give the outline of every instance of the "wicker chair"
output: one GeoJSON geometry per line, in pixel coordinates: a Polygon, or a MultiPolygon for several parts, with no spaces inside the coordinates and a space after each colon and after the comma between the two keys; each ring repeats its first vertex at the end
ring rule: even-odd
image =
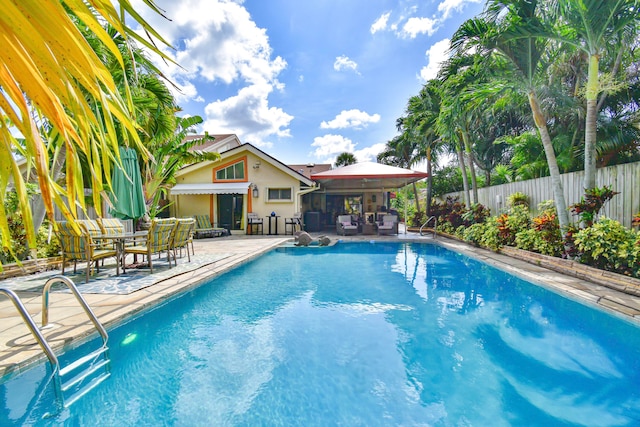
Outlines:
{"type": "Polygon", "coordinates": [[[336,226],[336,231],[338,235],[356,235],[358,232],[358,226],[354,224],[351,215],[341,215],[337,217],[336,226]]]}
{"type": "Polygon", "coordinates": [[[58,237],[62,251],[62,274],[64,274],[66,261],[74,261],[74,274],[77,270],[77,261],[87,261],[86,274],[86,281],[88,284],[92,271],[92,265],[95,261],[96,271],[100,271],[98,261],[105,258],[114,257],[116,260],[116,271],[119,275],[118,251],[112,246],[107,248],[99,240],[95,240],[86,225],[86,220],[76,222],[76,228],[69,222],[58,222],[56,233],[58,237]]]}
{"type": "Polygon", "coordinates": [[[171,268],[172,248],[172,243],[176,225],[176,221],[174,217],[169,219],[153,219],[149,228],[145,244],[136,244],[133,246],[125,246],[124,251],[125,255],[130,253],[142,255],[146,256],[151,273],[153,273],[153,269],[152,254],[158,254],[167,253],[167,260],[169,264],[169,268],[171,268]]]}

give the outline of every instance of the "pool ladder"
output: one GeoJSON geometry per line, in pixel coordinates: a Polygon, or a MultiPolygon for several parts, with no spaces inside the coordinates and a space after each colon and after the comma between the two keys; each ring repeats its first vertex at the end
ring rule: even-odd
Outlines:
{"type": "Polygon", "coordinates": [[[0,288],[0,294],[4,294],[11,300],[27,326],[47,357],[51,365],[57,403],[62,407],[68,407],[105,380],[110,376],[110,359],[107,345],[108,334],[74,284],[71,280],[63,276],[54,276],[44,284],[42,300],[42,325],[39,329],[36,324],[15,292],[4,288],[0,288]],[[64,284],[70,289],[101,336],[103,342],[101,347],[63,367],[61,367],[58,359],[40,330],[49,327],[49,292],[52,285],[59,282],[64,284]],[[85,379],[91,379],[86,385],[81,385],[85,379]]]}
{"type": "Polygon", "coordinates": [[[437,236],[436,230],[437,226],[437,217],[433,216],[430,217],[430,218],[426,220],[424,224],[421,226],[419,232],[421,237],[422,235],[423,237],[423,228],[425,227],[432,221],[434,222],[433,231],[433,238],[435,239],[437,236]]]}

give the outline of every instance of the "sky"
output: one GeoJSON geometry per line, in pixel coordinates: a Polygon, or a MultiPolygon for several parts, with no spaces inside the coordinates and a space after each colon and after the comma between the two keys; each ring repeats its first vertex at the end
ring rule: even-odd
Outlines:
{"type": "Polygon", "coordinates": [[[339,154],[346,151],[354,154],[358,161],[373,161],[388,141],[397,135],[396,120],[404,115],[408,99],[418,94],[423,84],[436,76],[440,63],[446,59],[450,38],[462,22],[479,14],[485,3],[481,0],[155,0],[169,20],[151,12],[137,0],[137,8],[147,20],[174,48],[165,50],[179,65],[157,62],[163,72],[179,89],[174,94],[184,116],[200,116],[205,120],[198,133],[222,134],[233,133],[244,143],[250,143],[286,164],[333,163],[339,154]]]}

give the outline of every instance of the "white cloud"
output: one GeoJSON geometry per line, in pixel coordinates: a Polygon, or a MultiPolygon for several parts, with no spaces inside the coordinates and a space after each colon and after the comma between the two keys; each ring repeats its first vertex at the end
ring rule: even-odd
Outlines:
{"type": "Polygon", "coordinates": [[[357,70],[357,63],[346,56],[342,56],[336,57],[336,59],[333,66],[335,71],[340,71],[345,69],[349,69],[353,70],[356,74],[360,74],[357,70]]]}
{"type": "Polygon", "coordinates": [[[368,113],[355,109],[344,110],[336,116],[336,118],[328,122],[327,121],[323,121],[320,126],[323,129],[332,129],[355,128],[360,129],[368,126],[369,123],[377,123],[380,119],[380,115],[378,114],[369,115],[368,113]]]}
{"type": "Polygon", "coordinates": [[[445,20],[448,19],[453,11],[460,12],[467,4],[472,3],[479,3],[483,0],[443,0],[438,6],[437,10],[441,13],[441,20],[445,20]]]}
{"type": "Polygon", "coordinates": [[[449,57],[448,51],[450,46],[450,39],[444,39],[435,43],[426,52],[427,59],[428,63],[427,66],[423,67],[420,72],[420,77],[424,82],[436,78],[437,74],[439,71],[442,63],[446,61],[449,57]]]}
{"type": "Polygon", "coordinates": [[[390,12],[387,12],[383,14],[371,25],[370,30],[371,34],[375,34],[376,32],[385,30],[387,26],[389,17],[390,17],[390,12]]]}
{"type": "Polygon", "coordinates": [[[385,143],[378,143],[368,147],[366,147],[360,150],[355,151],[354,154],[358,162],[376,161],[377,155],[385,149],[386,145],[385,143]]]}
{"type": "Polygon", "coordinates": [[[142,13],[149,22],[176,50],[166,52],[174,57],[179,66],[158,61],[158,68],[182,90],[174,94],[179,103],[191,101],[211,103],[206,107],[204,130],[214,133],[225,131],[245,135],[245,141],[259,142],[271,135],[288,135],[288,126],[293,117],[276,107],[269,106],[268,97],[274,90],[282,90],[284,86],[277,77],[288,65],[281,57],[272,58],[272,49],[265,29],[259,28],[240,2],[221,0],[157,0],[157,5],[171,21],[151,12],[140,0],[135,0],[132,5],[142,13]],[[231,85],[238,88],[237,95],[223,100],[202,99],[208,95],[199,92],[195,82],[209,82],[214,84],[231,85]]]}
{"type": "Polygon", "coordinates": [[[288,127],[293,117],[279,108],[269,107],[267,99],[273,87],[267,84],[249,86],[241,89],[237,95],[223,100],[218,100],[209,104],[205,108],[205,120],[202,127],[210,132],[221,133],[235,133],[244,142],[248,142],[258,146],[267,147],[272,145],[266,141],[269,136],[274,135],[281,137],[290,137],[290,132],[288,127]]]}
{"type": "Polygon", "coordinates": [[[323,136],[314,138],[314,142],[310,145],[315,148],[313,155],[317,158],[324,158],[329,163],[333,163],[337,155],[343,152],[349,152],[353,153],[356,145],[348,138],[341,135],[329,134],[323,136]]]}
{"type": "Polygon", "coordinates": [[[424,17],[420,18],[416,17],[411,17],[413,18],[409,18],[402,28],[402,34],[404,37],[415,38],[419,34],[426,34],[430,36],[438,29],[438,20],[433,19],[424,17]]]}

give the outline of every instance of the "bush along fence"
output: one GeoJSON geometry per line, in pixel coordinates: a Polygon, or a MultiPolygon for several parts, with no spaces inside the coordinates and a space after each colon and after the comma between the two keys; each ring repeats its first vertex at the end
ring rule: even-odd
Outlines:
{"type": "Polygon", "coordinates": [[[603,270],[638,278],[640,278],[640,233],[637,229],[640,225],[640,211],[631,216],[628,221],[631,227],[626,227],[619,221],[601,214],[605,205],[619,194],[607,186],[593,189],[584,194],[577,203],[569,206],[576,219],[576,223],[561,233],[554,204],[551,200],[539,203],[535,214],[531,213],[527,196],[519,192],[507,197],[507,207],[498,214],[491,216],[487,208],[479,203],[468,208],[455,197],[449,197],[443,202],[433,204],[431,212],[438,218],[438,231],[452,235],[469,243],[488,248],[497,251],[506,246],[555,257],[568,259],[603,270]]]}
{"type": "MultiPolygon", "coordinates": [[[[598,169],[596,175],[596,185],[602,188],[607,187],[620,194],[603,207],[601,214],[617,221],[627,227],[631,227],[632,218],[640,211],[640,162],[636,162],[607,167],[598,169]]],[[[501,212],[509,208],[508,197],[516,192],[528,196],[530,206],[534,207],[547,200],[553,199],[552,187],[550,176],[533,180],[521,181],[478,189],[478,202],[490,210],[493,215],[497,215],[501,212]]],[[[580,171],[561,175],[567,205],[577,204],[584,195],[584,172],[580,171]]],[[[461,202],[465,200],[462,192],[445,194],[443,201],[448,197],[454,198],[458,197],[461,202]]]]}

